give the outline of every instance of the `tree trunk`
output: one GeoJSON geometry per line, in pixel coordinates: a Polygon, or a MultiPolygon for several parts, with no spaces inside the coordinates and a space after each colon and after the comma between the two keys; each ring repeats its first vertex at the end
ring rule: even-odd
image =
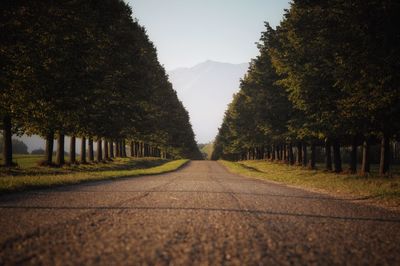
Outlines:
{"type": "Polygon", "coordinates": [[[337,173],[342,172],[342,164],[341,160],[340,145],[339,141],[336,139],[334,139],[332,143],[333,153],[334,167],[334,171],[337,173]]]}
{"type": "Polygon", "coordinates": [[[11,116],[7,115],[6,114],[3,118],[3,161],[4,166],[5,166],[9,167],[13,165],[12,158],[12,129],[11,116]]]}
{"type": "Polygon", "coordinates": [[[135,140],[133,143],[133,157],[137,157],[137,143],[135,140]]]}
{"type": "Polygon", "coordinates": [[[122,157],[121,142],[119,139],[116,143],[117,156],[120,157],[122,157]]]}
{"type": "Polygon", "coordinates": [[[98,138],[97,143],[97,161],[100,162],[103,160],[102,147],[102,139],[100,138],[98,138]]]}
{"type": "Polygon", "coordinates": [[[283,155],[282,161],[286,163],[287,163],[287,158],[288,160],[287,155],[287,146],[285,143],[283,146],[283,153],[282,151],[283,155]]]}
{"type": "Polygon", "coordinates": [[[112,139],[110,142],[109,140],[109,150],[111,160],[113,157],[114,159],[114,147],[112,139]]]}
{"type": "Polygon", "coordinates": [[[86,138],[84,137],[82,137],[81,142],[81,154],[80,159],[81,163],[86,163],[86,138]]]}
{"type": "Polygon", "coordinates": [[[57,133],[57,151],[56,160],[56,164],[60,166],[65,164],[65,156],[64,151],[65,153],[64,144],[64,138],[65,138],[64,134],[60,133],[57,133]]]}
{"type": "Polygon", "coordinates": [[[94,151],[93,144],[93,140],[90,136],[88,141],[89,153],[89,161],[93,162],[94,160],[94,151]]]}
{"type": "Polygon", "coordinates": [[[120,146],[119,141],[116,141],[115,145],[116,147],[116,157],[121,157],[120,150],[120,146]]]}
{"type": "Polygon", "coordinates": [[[350,159],[350,168],[349,170],[351,174],[355,174],[357,171],[357,138],[358,137],[354,136],[352,138],[351,150],[350,159]]]}
{"type": "Polygon", "coordinates": [[[104,158],[105,160],[109,160],[110,159],[109,152],[109,145],[107,140],[105,138],[104,143],[104,158]]]}
{"type": "Polygon", "coordinates": [[[271,161],[275,161],[276,157],[276,149],[275,145],[272,145],[271,148],[271,161]]]}
{"type": "Polygon", "coordinates": [[[133,157],[134,157],[134,141],[132,141],[134,140],[130,141],[130,156],[133,157]]]}
{"type": "Polygon", "coordinates": [[[314,142],[312,142],[311,145],[311,152],[310,159],[308,164],[308,168],[311,169],[315,169],[316,159],[316,146],[314,142]]]}
{"type": "Polygon", "coordinates": [[[325,167],[327,171],[332,171],[332,163],[331,146],[331,142],[329,138],[326,138],[325,141],[325,155],[326,153],[325,167]]]}
{"type": "Polygon", "coordinates": [[[370,143],[368,139],[365,139],[363,143],[362,163],[361,170],[361,175],[365,175],[370,172],[370,143]]]}
{"type": "Polygon", "coordinates": [[[381,151],[380,158],[379,175],[383,176],[388,173],[390,164],[390,142],[389,137],[385,134],[384,134],[381,140],[381,151]]]}
{"type": "Polygon", "coordinates": [[[302,163],[302,144],[303,143],[299,142],[297,144],[297,150],[296,163],[297,165],[301,165],[302,163]]]}
{"type": "Polygon", "coordinates": [[[288,160],[290,165],[294,165],[295,161],[294,159],[293,146],[291,142],[288,147],[288,154],[289,160],[288,160]]]}
{"type": "Polygon", "coordinates": [[[76,138],[75,136],[71,136],[70,143],[70,163],[76,163],[76,138]]]}
{"type": "Polygon", "coordinates": [[[122,155],[123,157],[127,157],[126,148],[126,143],[125,139],[124,139],[121,144],[122,144],[122,155]]]}
{"type": "Polygon", "coordinates": [[[280,145],[277,145],[276,148],[276,160],[279,161],[281,160],[280,154],[281,155],[280,149],[280,145]]]}
{"type": "Polygon", "coordinates": [[[52,161],[54,145],[54,132],[51,132],[46,135],[46,139],[45,156],[45,161],[46,165],[52,165],[52,161]]]}
{"type": "Polygon", "coordinates": [[[307,162],[308,164],[307,157],[307,144],[305,143],[303,143],[302,148],[302,163],[303,167],[307,167],[307,162]]]}

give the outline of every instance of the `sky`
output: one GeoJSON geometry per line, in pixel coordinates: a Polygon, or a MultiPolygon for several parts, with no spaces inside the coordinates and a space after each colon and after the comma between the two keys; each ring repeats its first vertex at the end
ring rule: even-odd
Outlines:
{"type": "MultiPolygon", "coordinates": [[[[269,22],[272,27],[277,26],[283,17],[284,10],[290,8],[289,0],[126,0],[133,10],[133,15],[146,30],[149,37],[156,47],[160,63],[169,71],[179,68],[192,67],[200,63],[210,60],[218,62],[237,64],[247,63],[258,55],[256,43],[265,29],[264,22],[269,22]]],[[[238,90],[240,77],[233,82],[232,90],[225,89],[227,95],[221,95],[217,100],[215,89],[218,85],[202,90],[201,98],[196,91],[190,95],[185,94],[184,88],[174,87],[189,113],[197,142],[204,143],[213,141],[220,125],[227,105],[232,100],[232,94],[238,90]],[[204,108],[197,103],[201,99],[208,110],[204,113],[204,108]]],[[[216,82],[232,83],[227,77],[222,77],[216,82]]]]}
{"type": "Polygon", "coordinates": [[[180,67],[190,67],[198,63],[208,60],[238,64],[248,62],[257,55],[257,49],[255,43],[260,39],[260,34],[264,29],[264,21],[268,21],[273,27],[280,23],[285,9],[289,8],[289,0],[129,0],[128,2],[133,9],[133,15],[138,19],[139,23],[145,27],[150,38],[157,48],[159,60],[168,71],[180,67]]]}

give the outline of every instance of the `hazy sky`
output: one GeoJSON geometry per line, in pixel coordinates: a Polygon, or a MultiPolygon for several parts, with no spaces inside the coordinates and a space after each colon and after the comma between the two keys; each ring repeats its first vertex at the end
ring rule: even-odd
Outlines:
{"type": "Polygon", "coordinates": [[[248,62],[257,55],[255,42],[259,40],[260,34],[264,29],[264,21],[268,21],[272,26],[276,26],[281,19],[285,8],[289,8],[289,0],[128,0],[133,9],[134,15],[138,19],[140,24],[145,26],[149,36],[157,48],[160,61],[168,71],[180,67],[189,67],[209,59],[222,62],[237,63],[248,62]]]}
{"type": "MultiPolygon", "coordinates": [[[[285,9],[288,9],[290,0],[126,0],[133,9],[133,16],[138,19],[140,24],[145,27],[150,38],[157,48],[159,60],[168,71],[181,67],[191,67],[208,60],[234,64],[247,63],[259,54],[255,43],[259,40],[261,32],[265,30],[264,21],[269,22],[274,28],[281,20],[285,9]]],[[[228,104],[232,98],[232,94],[238,90],[240,77],[229,81],[230,75],[216,78],[210,77],[216,84],[212,84],[198,92],[198,86],[194,86],[197,91],[189,92],[175,83],[174,88],[177,92],[184,105],[189,112],[196,138],[201,143],[208,142],[214,139],[228,104]],[[218,84],[231,84],[232,88],[221,88],[218,84]],[[207,107],[207,112],[203,109],[207,107]]],[[[199,84],[207,84],[208,80],[204,80],[199,84]]]]}

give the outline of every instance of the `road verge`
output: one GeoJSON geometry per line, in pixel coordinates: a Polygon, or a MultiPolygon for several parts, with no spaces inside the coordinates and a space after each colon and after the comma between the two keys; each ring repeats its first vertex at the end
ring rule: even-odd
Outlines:
{"type": "Polygon", "coordinates": [[[400,180],[399,176],[391,178],[372,176],[368,177],[346,174],[339,174],[318,170],[310,170],[295,166],[289,166],[285,164],[274,163],[265,161],[249,161],[233,162],[221,160],[219,162],[227,168],[232,173],[238,174],[243,176],[272,181],[321,193],[325,193],[334,196],[343,197],[395,210],[400,210],[400,180]]]}
{"type": "Polygon", "coordinates": [[[12,192],[31,190],[41,188],[45,188],[63,185],[78,184],[84,182],[134,177],[146,175],[152,175],[165,173],[174,171],[182,167],[190,161],[186,159],[183,159],[170,161],[157,159],[152,160],[146,159],[136,159],[127,158],[123,159],[118,159],[113,162],[75,166],[69,166],[55,169],[38,167],[34,168],[24,169],[20,171],[15,171],[7,173],[1,173],[0,180],[0,194],[12,192]]]}

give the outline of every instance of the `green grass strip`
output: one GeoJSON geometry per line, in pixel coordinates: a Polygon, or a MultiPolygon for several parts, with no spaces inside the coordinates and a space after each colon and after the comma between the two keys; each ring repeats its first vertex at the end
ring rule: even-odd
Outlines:
{"type": "Polygon", "coordinates": [[[391,178],[374,176],[365,177],[361,176],[346,174],[337,174],[330,172],[319,170],[310,170],[297,166],[290,166],[285,164],[275,163],[264,161],[243,161],[239,162],[219,161],[233,173],[249,177],[273,181],[298,187],[306,188],[339,195],[348,195],[358,197],[363,197],[377,200],[378,202],[394,206],[400,206],[400,177],[396,176],[391,178]]]}
{"type": "MultiPolygon", "coordinates": [[[[154,166],[154,164],[160,164],[160,161],[154,160],[153,167],[151,163],[144,164],[146,168],[122,169],[116,166],[116,169],[112,169],[113,163],[106,164],[109,167],[104,167],[105,164],[93,165],[88,168],[88,166],[82,167],[75,170],[68,167],[57,172],[52,173],[52,172],[42,174],[38,169],[30,169],[24,173],[18,173],[15,175],[4,175],[0,177],[0,193],[20,191],[63,185],[78,184],[83,182],[115,179],[141,176],[146,175],[152,175],[165,173],[177,170],[185,165],[190,160],[184,159],[169,161],[161,161],[162,164],[154,166]]],[[[129,160],[127,161],[123,162],[128,165],[134,160],[129,160]]],[[[116,162],[117,166],[121,165],[121,162],[116,162]]],[[[143,164],[138,164],[142,167],[143,167],[143,164]]]]}

